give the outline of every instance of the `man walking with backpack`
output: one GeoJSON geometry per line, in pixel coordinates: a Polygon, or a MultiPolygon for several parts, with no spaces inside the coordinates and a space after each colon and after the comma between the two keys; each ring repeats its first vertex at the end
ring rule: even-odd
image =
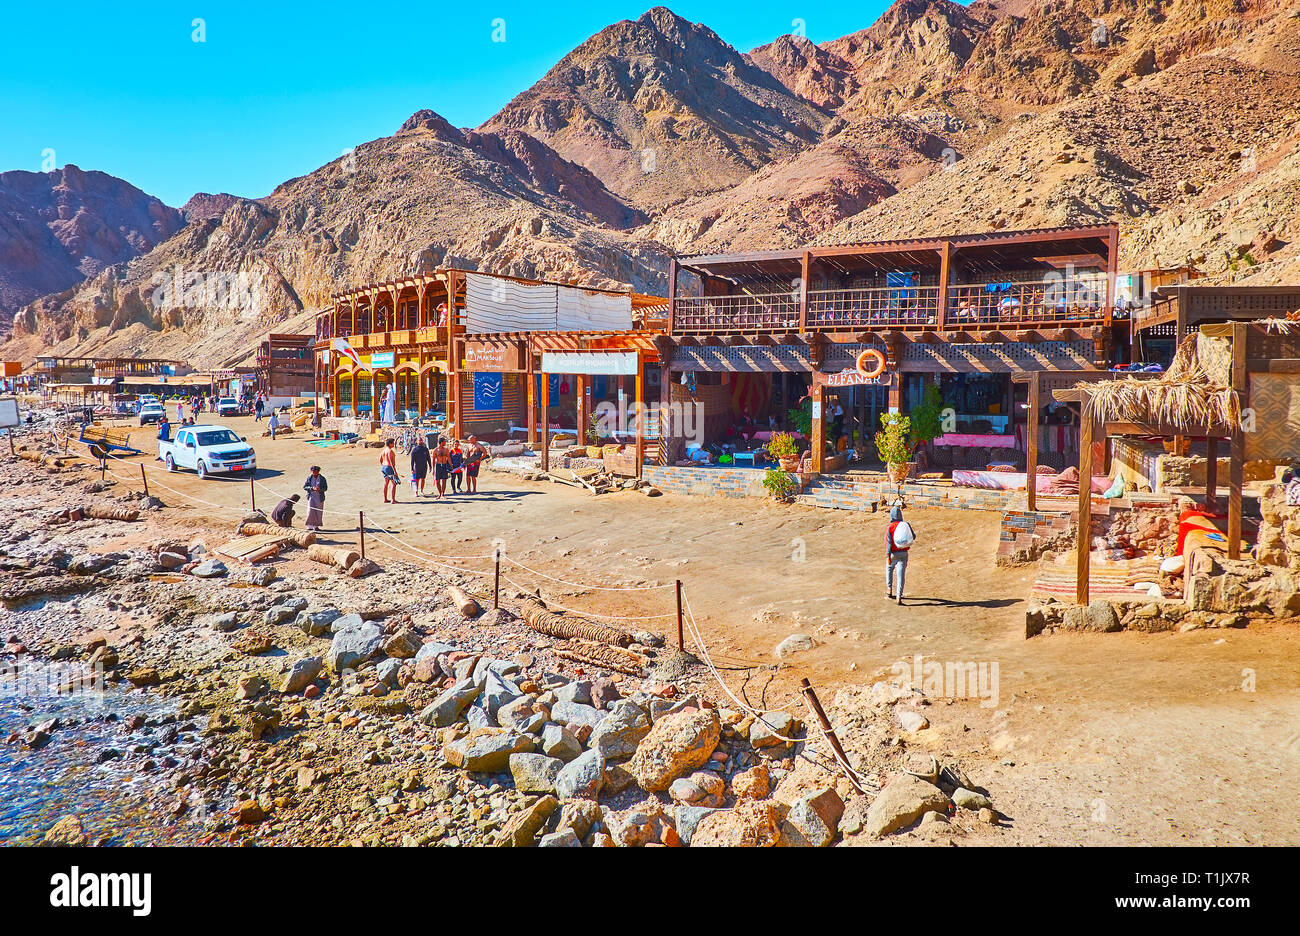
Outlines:
{"type": "Polygon", "coordinates": [[[891,509],[890,521],[887,531],[887,596],[902,606],[909,547],[915,542],[915,535],[909,523],[903,519],[902,506],[895,506],[891,509]]]}

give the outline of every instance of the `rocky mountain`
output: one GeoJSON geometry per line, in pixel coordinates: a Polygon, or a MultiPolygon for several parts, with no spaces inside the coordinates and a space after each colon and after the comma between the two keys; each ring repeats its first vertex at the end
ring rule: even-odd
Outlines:
{"type": "Polygon", "coordinates": [[[599,32],[562,59],[537,84],[519,95],[483,126],[484,131],[519,130],[545,142],[564,157],[589,169],[630,204],[646,210],[735,185],[775,158],[791,155],[817,141],[833,117],[826,109],[802,97],[726,43],[705,26],[688,22],[659,6],[634,21],[622,21],[599,32]]]}
{"type": "Polygon", "coordinates": [[[59,170],[42,173],[18,171],[0,172],[0,329],[4,329],[20,307],[42,295],[66,289],[111,266],[147,252],[185,226],[181,213],[124,181],[102,172],[84,171],[71,164],[59,170]]]}
{"type": "Polygon", "coordinates": [[[507,273],[660,290],[669,254],[843,242],[934,233],[1112,221],[1122,225],[1122,266],[1132,269],[1194,262],[1223,281],[1276,282],[1300,277],[1300,11],[1293,0],[978,0],[967,7],[944,0],[899,0],[872,25],[823,45],[786,35],[745,54],[662,7],[610,26],[577,47],[533,86],[476,129],[454,128],[433,111],[419,110],[396,131],[258,199],[199,194],[183,209],[189,224],[144,254],[85,270],[89,281],[39,299],[18,313],[6,357],[42,349],[178,354],[205,365],[239,358],[264,331],[310,328],[310,311],[340,287],[450,263],[507,273]]]}
{"type": "Polygon", "coordinates": [[[366,143],[313,173],[287,181],[264,199],[234,199],[222,212],[203,217],[200,209],[185,229],[144,256],[106,269],[75,289],[45,297],[22,310],[14,320],[15,346],[96,347],[105,353],[178,355],[207,364],[223,364],[246,356],[258,336],[271,329],[312,327],[304,311],[320,307],[342,286],[450,264],[490,269],[518,276],[542,276],[598,285],[632,283],[644,290],[662,290],[665,251],[621,231],[642,217],[612,196],[590,172],[561,158],[541,141],[513,132],[460,131],[432,112],[421,111],[392,136],[366,143]]]}

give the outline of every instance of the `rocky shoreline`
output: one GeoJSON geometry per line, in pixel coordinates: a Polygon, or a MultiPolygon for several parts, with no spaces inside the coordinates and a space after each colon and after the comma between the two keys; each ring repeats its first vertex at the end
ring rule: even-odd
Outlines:
{"type": "MultiPolygon", "coordinates": [[[[356,580],[288,551],[272,565],[224,564],[210,549],[232,533],[217,520],[185,525],[164,505],[91,477],[84,463],[33,467],[6,457],[0,467],[7,535],[0,537],[0,633],[6,665],[36,657],[81,664],[115,690],[172,699],[176,714],[126,721],[114,756],[166,777],[157,805],[160,822],[186,826],[193,842],[213,844],[524,846],[866,844],[894,834],[921,842],[996,841],[997,812],[957,763],[940,763],[909,740],[926,724],[920,692],[884,682],[838,690],[827,709],[865,793],[833,761],[827,740],[801,723],[801,706],[753,713],[731,703],[706,667],[651,634],[627,632],[623,648],[646,665],[627,674],[564,658],[565,640],[533,630],[524,616],[538,596],[510,593],[500,609],[483,611],[472,598],[472,578],[392,560],[356,580]],[[81,506],[130,507],[139,519],[74,519],[102,511],[51,509],[49,493],[61,488],[81,506]]],[[[50,841],[103,841],[104,833],[72,815],[48,832],[50,841]]],[[[29,728],[1,740],[32,759],[42,756],[29,728]]]]}

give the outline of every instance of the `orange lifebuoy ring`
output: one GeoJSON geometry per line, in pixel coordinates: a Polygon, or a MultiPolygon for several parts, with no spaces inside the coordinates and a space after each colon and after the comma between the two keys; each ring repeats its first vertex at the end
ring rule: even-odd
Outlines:
{"type": "Polygon", "coordinates": [[[874,348],[869,348],[860,353],[856,361],[856,370],[867,378],[877,378],[886,370],[886,359],[884,353],[874,348]],[[874,368],[868,369],[868,359],[874,359],[875,363],[874,368]]]}

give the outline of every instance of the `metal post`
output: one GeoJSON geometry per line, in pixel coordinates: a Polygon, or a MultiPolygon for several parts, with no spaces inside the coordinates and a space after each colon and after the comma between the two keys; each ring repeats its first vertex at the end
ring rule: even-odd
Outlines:
{"type": "Polygon", "coordinates": [[[140,468],[145,497],[149,496],[147,477],[144,464],[140,464],[140,468]]]}
{"type": "Polygon", "coordinates": [[[683,613],[682,586],[682,582],[679,578],[675,583],[676,599],[676,610],[679,650],[684,652],[683,613]]]}
{"type": "Polygon", "coordinates": [[[499,606],[500,561],[500,549],[494,551],[494,576],[493,599],[493,608],[498,610],[499,606]]]}
{"type": "Polygon", "coordinates": [[[365,560],[364,513],[360,511],[359,512],[360,551],[361,559],[365,560]]]}
{"type": "Polygon", "coordinates": [[[257,510],[256,506],[254,478],[250,474],[250,492],[251,508],[254,512],[257,510]]]}
{"type": "Polygon", "coordinates": [[[101,457],[101,481],[105,479],[106,473],[106,457],[101,457]]]}

